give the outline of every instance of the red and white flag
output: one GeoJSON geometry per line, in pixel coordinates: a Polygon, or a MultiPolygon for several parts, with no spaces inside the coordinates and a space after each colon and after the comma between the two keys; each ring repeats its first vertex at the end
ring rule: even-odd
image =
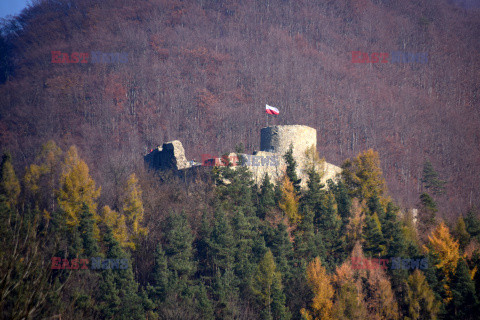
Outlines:
{"type": "Polygon", "coordinates": [[[266,113],[268,114],[277,115],[279,114],[279,110],[277,108],[270,106],[267,104],[266,105],[266,113]]]}

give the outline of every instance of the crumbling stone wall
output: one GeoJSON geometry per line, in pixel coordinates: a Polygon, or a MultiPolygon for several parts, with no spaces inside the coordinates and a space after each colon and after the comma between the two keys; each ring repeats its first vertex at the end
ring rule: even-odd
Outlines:
{"type": "Polygon", "coordinates": [[[166,170],[164,169],[180,170],[185,169],[191,167],[191,163],[185,158],[185,152],[182,144],[179,140],[175,140],[163,144],[163,145],[156,148],[145,156],[145,160],[152,168],[157,169],[166,170]]]}
{"type": "MultiPolygon", "coordinates": [[[[308,179],[307,170],[313,159],[307,157],[306,153],[309,149],[316,154],[317,137],[317,133],[315,129],[307,126],[299,125],[284,125],[282,126],[272,126],[261,129],[261,151],[256,152],[252,155],[231,153],[229,156],[231,162],[238,158],[243,164],[249,168],[253,175],[253,179],[257,184],[261,184],[265,175],[268,174],[272,182],[276,183],[280,181],[286,172],[286,163],[283,157],[292,144],[293,148],[293,156],[297,163],[297,174],[301,180],[301,187],[306,187],[306,183],[308,179]]],[[[163,170],[170,169],[176,171],[183,171],[186,175],[189,170],[195,169],[201,165],[206,166],[222,165],[222,161],[218,158],[214,158],[207,160],[202,164],[197,164],[187,161],[182,143],[177,140],[165,143],[160,147],[158,147],[145,156],[145,160],[153,168],[163,170]]],[[[321,160],[314,166],[320,174],[322,182],[325,183],[329,179],[335,180],[337,175],[341,173],[341,168],[321,160]]]]}

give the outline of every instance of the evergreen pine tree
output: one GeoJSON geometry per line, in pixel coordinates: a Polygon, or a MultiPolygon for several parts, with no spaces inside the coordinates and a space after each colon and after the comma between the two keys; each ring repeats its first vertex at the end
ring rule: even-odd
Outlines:
{"type": "Polygon", "coordinates": [[[171,286],[175,288],[176,292],[187,295],[191,294],[189,286],[191,282],[190,278],[196,272],[196,266],[193,260],[193,251],[192,244],[194,239],[190,225],[183,211],[180,215],[172,212],[168,218],[167,224],[165,252],[168,262],[168,269],[173,273],[172,277],[171,286]]]}
{"type": "Polygon", "coordinates": [[[422,193],[420,196],[420,206],[418,215],[418,227],[419,235],[424,242],[426,237],[431,232],[432,228],[434,228],[436,224],[436,212],[438,211],[436,202],[434,200],[430,195],[426,193],[422,193]]]}
{"type": "Polygon", "coordinates": [[[198,288],[197,295],[198,304],[198,308],[200,316],[201,319],[208,320],[213,320],[215,319],[214,314],[214,308],[208,296],[206,286],[202,283],[201,283],[198,288]]]}
{"type": "Polygon", "coordinates": [[[216,272],[220,271],[222,274],[227,269],[232,269],[235,255],[235,242],[231,225],[221,209],[218,209],[215,215],[215,219],[210,241],[210,245],[212,249],[212,259],[214,266],[216,272]]]}
{"type": "Polygon", "coordinates": [[[431,192],[435,195],[439,195],[444,193],[444,186],[446,182],[438,178],[438,173],[434,170],[433,166],[430,161],[426,161],[424,164],[423,169],[423,173],[421,181],[424,185],[425,189],[431,192]]]}
{"type": "Polygon", "coordinates": [[[323,261],[326,255],[322,240],[321,233],[315,234],[314,230],[313,221],[313,214],[309,210],[305,215],[301,222],[298,226],[294,233],[295,258],[299,262],[301,260],[310,261],[316,256],[320,256],[323,261]]]}
{"type": "Polygon", "coordinates": [[[368,215],[365,219],[365,225],[363,231],[363,236],[365,241],[364,245],[364,249],[365,253],[369,253],[375,256],[381,255],[386,253],[385,240],[383,236],[381,225],[376,213],[372,215],[368,215]]]}
{"type": "Polygon", "coordinates": [[[385,220],[385,212],[384,208],[380,202],[380,198],[378,195],[374,194],[371,198],[368,199],[367,204],[369,214],[371,215],[374,213],[376,213],[378,217],[381,224],[383,225],[383,224],[385,220]]]}
{"type": "Polygon", "coordinates": [[[253,254],[253,247],[255,243],[255,237],[262,236],[253,230],[253,227],[251,221],[255,221],[258,217],[251,217],[248,220],[244,215],[242,211],[238,211],[236,215],[233,218],[233,223],[235,247],[233,249],[231,254],[235,256],[235,260],[234,269],[240,283],[241,290],[243,293],[248,286],[248,281],[251,277],[255,268],[255,258],[253,254]]]}
{"type": "Polygon", "coordinates": [[[83,248],[85,256],[89,257],[93,257],[97,255],[99,251],[98,243],[94,236],[94,231],[96,223],[90,210],[88,206],[85,203],[82,208],[82,212],[81,212],[79,228],[80,236],[82,240],[83,248]]]}
{"type": "Polygon", "coordinates": [[[225,166],[219,168],[215,178],[215,182],[217,186],[216,191],[223,208],[226,212],[234,212],[238,210],[243,210],[244,214],[249,217],[255,214],[255,209],[253,203],[254,194],[253,189],[254,183],[252,179],[252,175],[247,166],[239,166],[234,170],[229,166],[225,166]]]}
{"type": "Polygon", "coordinates": [[[106,268],[102,270],[102,280],[99,288],[98,309],[102,318],[129,319],[144,319],[144,311],[142,298],[138,290],[138,283],[135,281],[129,255],[121,249],[120,245],[114,238],[111,229],[107,228],[107,231],[104,237],[104,242],[107,248],[106,259],[126,259],[127,263],[127,269],[114,269],[106,268]]]}
{"type": "Polygon", "coordinates": [[[450,285],[452,292],[452,299],[448,307],[450,319],[463,319],[467,320],[474,319],[478,319],[478,314],[476,314],[478,306],[475,290],[475,285],[471,277],[468,266],[464,259],[460,259],[450,285]]]}
{"type": "Polygon", "coordinates": [[[220,318],[231,318],[235,312],[235,307],[233,302],[238,300],[238,295],[239,295],[236,278],[233,270],[229,267],[223,272],[217,270],[214,281],[213,290],[217,303],[216,308],[216,312],[220,318]]]}
{"type": "Polygon", "coordinates": [[[207,213],[202,214],[202,219],[199,233],[199,237],[196,242],[196,246],[198,265],[198,271],[200,276],[206,281],[210,283],[215,275],[214,268],[212,260],[211,235],[213,228],[209,220],[213,220],[208,217],[207,213]]]}
{"type": "Polygon", "coordinates": [[[267,244],[276,259],[276,264],[277,268],[281,273],[286,283],[292,276],[293,250],[293,246],[289,238],[286,225],[284,223],[280,223],[273,231],[273,233],[267,244]]]}
{"type": "Polygon", "coordinates": [[[352,202],[347,189],[344,182],[341,180],[335,185],[332,180],[328,180],[329,189],[334,193],[337,204],[337,211],[340,216],[342,221],[341,230],[341,234],[346,234],[346,229],[352,215],[351,212],[352,202]]]}
{"type": "Polygon", "coordinates": [[[398,220],[397,215],[399,208],[395,206],[392,202],[388,202],[387,209],[385,215],[384,223],[382,226],[382,233],[384,237],[387,250],[388,256],[397,257],[402,255],[405,253],[407,245],[406,240],[403,235],[400,222],[398,220]]]}
{"type": "Polygon", "coordinates": [[[342,241],[340,233],[341,223],[341,219],[337,213],[336,202],[333,195],[330,191],[324,198],[321,204],[321,209],[320,214],[317,218],[318,224],[318,229],[317,233],[319,233],[322,235],[323,243],[328,255],[335,258],[339,258],[338,254],[340,254],[343,250],[342,245],[342,241]]]}
{"type": "Polygon", "coordinates": [[[473,209],[470,209],[467,214],[467,215],[464,220],[467,232],[469,233],[472,238],[476,238],[479,239],[480,233],[480,220],[477,215],[473,209]]]}
{"type": "Polygon", "coordinates": [[[311,167],[307,172],[308,176],[307,189],[304,195],[301,200],[303,211],[310,210],[315,211],[315,216],[314,221],[318,221],[320,218],[321,212],[321,204],[325,196],[325,192],[321,189],[325,186],[321,182],[320,175],[311,167]]]}
{"type": "Polygon", "coordinates": [[[284,156],[285,161],[287,165],[286,172],[288,178],[289,178],[293,185],[294,189],[297,193],[300,192],[300,187],[301,179],[298,179],[298,177],[296,171],[297,165],[296,161],[293,157],[293,145],[291,144],[288,150],[284,156]]]}
{"type": "Polygon", "coordinates": [[[268,173],[264,177],[260,190],[258,212],[258,214],[259,218],[264,219],[266,214],[268,210],[275,206],[275,193],[274,186],[270,181],[270,179],[268,173]]]}
{"type": "Polygon", "coordinates": [[[168,269],[168,263],[161,242],[157,246],[155,260],[155,264],[153,272],[153,279],[152,284],[147,287],[150,299],[155,302],[157,309],[160,305],[160,303],[164,302],[168,293],[169,285],[169,280],[171,275],[168,269]]]}

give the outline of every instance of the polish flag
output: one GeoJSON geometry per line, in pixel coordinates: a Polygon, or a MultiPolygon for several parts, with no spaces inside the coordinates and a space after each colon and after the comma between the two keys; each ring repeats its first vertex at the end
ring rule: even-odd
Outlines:
{"type": "Polygon", "coordinates": [[[270,106],[267,103],[266,108],[266,113],[268,114],[277,115],[279,114],[279,110],[277,108],[270,106]]]}

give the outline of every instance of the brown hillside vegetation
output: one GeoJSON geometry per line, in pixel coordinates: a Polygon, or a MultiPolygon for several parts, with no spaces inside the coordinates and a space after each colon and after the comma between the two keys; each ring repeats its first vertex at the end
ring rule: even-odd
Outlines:
{"type": "MultiPolygon", "coordinates": [[[[464,9],[445,1],[340,0],[332,1],[271,1],[145,0],[139,1],[47,0],[38,2],[20,15],[3,22],[0,86],[0,141],[2,148],[11,150],[18,171],[31,163],[43,144],[50,139],[57,141],[63,149],[75,143],[81,151],[97,182],[106,190],[114,190],[116,175],[127,167],[141,167],[145,151],[168,140],[181,139],[189,158],[199,159],[202,153],[217,154],[231,150],[241,141],[249,152],[258,147],[260,128],[266,125],[264,103],[278,107],[281,114],[269,123],[313,126],[319,133],[318,151],[329,161],[338,164],[371,147],[378,151],[390,195],[406,206],[417,206],[421,186],[422,164],[429,159],[447,182],[446,194],[439,199],[439,209],[443,214],[458,215],[471,205],[478,204],[480,163],[480,17],[478,9],[464,9]],[[128,52],[128,62],[111,64],[77,63],[59,64],[51,63],[51,51],[74,52],[128,52]],[[428,52],[428,63],[351,63],[351,51],[374,52],[428,52]]],[[[107,191],[102,197],[115,197],[107,191]]]]}

